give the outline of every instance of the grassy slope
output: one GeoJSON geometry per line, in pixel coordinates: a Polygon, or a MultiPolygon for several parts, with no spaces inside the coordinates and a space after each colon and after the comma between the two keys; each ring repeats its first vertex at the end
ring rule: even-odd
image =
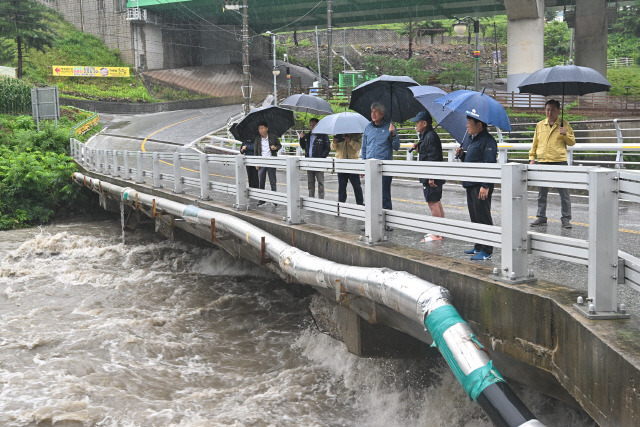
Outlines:
{"type": "Polygon", "coordinates": [[[120,57],[119,53],[106,47],[101,40],[94,36],[79,31],[55,12],[51,11],[49,18],[50,25],[57,38],[52,48],[43,53],[31,50],[27,52],[24,71],[27,79],[35,83],[45,85],[57,85],[63,97],[79,97],[85,99],[115,99],[133,102],[154,102],[153,98],[142,84],[140,80],[134,77],[124,78],[52,77],[51,65],[74,65],[120,67],[129,67],[120,57]]]}

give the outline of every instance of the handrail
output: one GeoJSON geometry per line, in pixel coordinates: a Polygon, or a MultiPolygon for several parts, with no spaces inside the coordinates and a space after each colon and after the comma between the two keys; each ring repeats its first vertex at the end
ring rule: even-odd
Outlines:
{"type": "MultiPolygon", "coordinates": [[[[533,274],[527,267],[528,253],[588,265],[588,298],[592,303],[588,313],[612,317],[627,317],[625,308],[618,305],[617,287],[618,283],[639,284],[640,278],[631,272],[640,269],[628,255],[623,268],[631,273],[623,276],[617,269],[623,263],[618,256],[618,202],[622,198],[635,202],[640,201],[640,172],[582,166],[566,167],[509,163],[487,164],[399,161],[318,159],[289,156],[266,157],[216,154],[154,153],[111,150],[92,150],[76,140],[71,140],[72,157],[87,168],[101,173],[149,183],[155,188],[171,186],[176,193],[191,191],[208,201],[216,191],[235,196],[236,209],[247,209],[252,198],[287,206],[286,221],[293,224],[302,223],[302,211],[312,211],[359,220],[365,223],[365,242],[375,244],[384,241],[385,224],[418,232],[434,233],[468,242],[484,242],[502,249],[501,268],[494,271],[496,278],[513,283],[533,280],[533,274]],[[381,202],[372,203],[372,191],[365,191],[365,207],[351,204],[300,196],[300,173],[308,170],[322,170],[332,173],[346,171],[365,175],[365,182],[373,188],[381,187],[382,175],[413,178],[429,176],[443,179],[500,183],[502,190],[502,210],[501,227],[480,225],[458,220],[446,219],[382,209],[381,202]],[[589,191],[589,237],[585,240],[538,234],[527,230],[526,194],[527,185],[549,186],[589,191]],[[245,166],[272,167],[287,171],[287,193],[247,188],[245,166]],[[231,184],[209,181],[208,171],[221,166],[232,166],[236,181],[231,184]],[[200,165],[201,178],[185,178],[179,164],[200,165]]],[[[190,166],[191,172],[198,166],[190,166]]]]}

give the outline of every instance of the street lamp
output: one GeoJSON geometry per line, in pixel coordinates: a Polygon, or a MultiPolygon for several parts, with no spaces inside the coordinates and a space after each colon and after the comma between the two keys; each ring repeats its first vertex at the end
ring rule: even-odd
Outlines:
{"type": "Polygon", "coordinates": [[[469,21],[473,23],[475,36],[475,48],[474,52],[475,68],[475,90],[479,92],[479,61],[480,57],[479,46],[479,20],[468,16],[461,18],[455,16],[453,17],[458,21],[454,23],[453,30],[459,35],[463,35],[467,30],[467,25],[464,21],[469,21]]]}
{"type": "Polygon", "coordinates": [[[277,76],[281,73],[276,64],[276,34],[275,34],[267,30],[267,34],[272,35],[273,55],[273,67],[272,72],[273,76],[274,94],[274,105],[276,106],[278,105],[277,96],[277,76]]]}

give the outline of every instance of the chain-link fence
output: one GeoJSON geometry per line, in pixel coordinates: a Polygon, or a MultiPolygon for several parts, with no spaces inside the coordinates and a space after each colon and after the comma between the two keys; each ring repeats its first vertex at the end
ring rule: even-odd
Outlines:
{"type": "Polygon", "coordinates": [[[20,80],[0,77],[0,114],[20,115],[31,114],[31,87],[20,80]]]}

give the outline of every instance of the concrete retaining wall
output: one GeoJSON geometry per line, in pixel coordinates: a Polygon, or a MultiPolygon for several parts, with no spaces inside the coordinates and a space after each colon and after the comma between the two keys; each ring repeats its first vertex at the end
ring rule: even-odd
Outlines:
{"type": "Polygon", "coordinates": [[[94,101],[73,99],[69,98],[60,98],[60,104],[77,107],[85,110],[111,114],[136,114],[155,113],[167,111],[172,111],[188,109],[209,108],[227,105],[242,104],[243,100],[242,97],[226,97],[222,98],[211,98],[195,100],[153,103],[135,103],[113,102],[94,101]]]}

